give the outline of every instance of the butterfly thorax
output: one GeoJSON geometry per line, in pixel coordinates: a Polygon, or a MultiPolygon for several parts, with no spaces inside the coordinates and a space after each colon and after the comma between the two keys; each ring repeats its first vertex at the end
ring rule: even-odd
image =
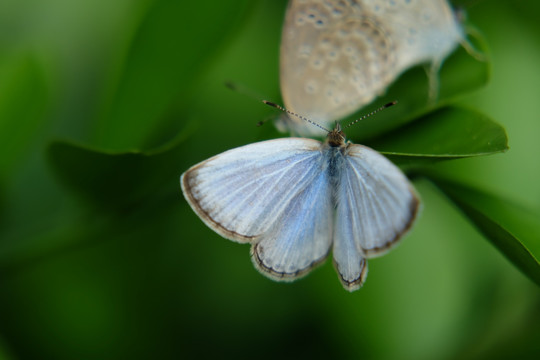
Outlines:
{"type": "Polygon", "coordinates": [[[346,155],[348,151],[348,145],[345,143],[344,134],[338,125],[333,131],[328,134],[326,142],[323,145],[323,150],[325,162],[324,171],[326,171],[332,188],[332,196],[334,204],[337,204],[337,196],[336,189],[339,189],[339,185],[346,155]]]}
{"type": "Polygon", "coordinates": [[[328,133],[326,141],[323,146],[326,150],[327,154],[326,156],[328,160],[328,166],[327,170],[330,176],[331,182],[337,181],[340,176],[340,170],[342,167],[342,163],[346,154],[347,150],[347,146],[345,142],[345,135],[341,128],[340,124],[336,121],[336,125],[333,131],[328,133]]]}

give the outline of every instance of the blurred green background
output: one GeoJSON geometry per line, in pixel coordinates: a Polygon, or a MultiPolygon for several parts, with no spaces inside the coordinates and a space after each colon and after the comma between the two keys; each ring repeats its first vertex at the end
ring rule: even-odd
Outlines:
{"type": "MultiPolygon", "coordinates": [[[[182,198],[178,182],[180,174],[192,165],[224,150],[278,135],[270,123],[259,129],[254,124],[275,113],[259,102],[227,89],[223,82],[231,80],[254,89],[263,97],[279,102],[279,40],[286,1],[62,0],[1,0],[0,5],[0,359],[155,359],[207,357],[264,358],[328,357],[374,359],[415,359],[540,358],[540,294],[538,287],[498,252],[432,184],[422,179],[415,183],[424,202],[424,210],[412,233],[392,253],[370,262],[370,272],[363,289],[351,294],[342,289],[330,261],[305,278],[291,284],[274,283],[259,274],[250,263],[248,248],[220,238],[200,221],[182,198]]],[[[492,78],[485,87],[459,97],[456,103],[482,112],[507,128],[510,149],[507,153],[442,163],[436,167],[478,187],[538,210],[540,203],[540,127],[538,103],[540,92],[540,4],[534,0],[461,1],[470,22],[484,35],[492,61],[492,78]]]]}

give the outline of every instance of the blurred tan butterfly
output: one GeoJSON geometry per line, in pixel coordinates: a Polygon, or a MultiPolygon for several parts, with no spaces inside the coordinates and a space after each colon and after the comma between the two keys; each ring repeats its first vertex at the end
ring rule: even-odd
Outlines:
{"type": "MultiPolygon", "coordinates": [[[[437,72],[442,62],[463,39],[462,30],[446,0],[291,0],[286,13],[281,40],[280,73],[281,90],[285,107],[292,111],[303,115],[327,127],[334,121],[349,115],[370,102],[384,91],[402,72],[417,64],[430,63],[430,93],[437,94],[437,72]]],[[[294,117],[285,116],[277,123],[281,131],[290,130],[297,135],[324,135],[320,130],[294,117]]]]}

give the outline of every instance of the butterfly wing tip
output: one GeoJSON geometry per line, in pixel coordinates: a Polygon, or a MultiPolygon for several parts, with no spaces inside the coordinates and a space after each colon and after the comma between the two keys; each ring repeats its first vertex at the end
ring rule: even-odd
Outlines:
{"type": "Polygon", "coordinates": [[[344,289],[352,293],[353,292],[359,290],[363,285],[366,279],[368,270],[367,261],[364,259],[362,260],[363,264],[359,276],[352,280],[346,280],[343,275],[340,271],[334,259],[334,266],[338,274],[340,280],[344,289]]]}
{"type": "Polygon", "coordinates": [[[366,277],[361,275],[361,277],[353,281],[348,281],[343,279],[340,274],[340,279],[345,290],[346,290],[352,293],[360,289],[363,285],[366,277]]]}
{"type": "Polygon", "coordinates": [[[345,290],[346,290],[351,293],[352,293],[358,290],[362,287],[363,284],[356,284],[354,283],[350,284],[346,284],[344,283],[343,285],[345,290]]]}
{"type": "Polygon", "coordinates": [[[326,256],[312,263],[308,266],[303,268],[299,268],[295,271],[290,272],[282,271],[277,270],[266,264],[264,262],[260,255],[259,246],[259,242],[252,245],[250,252],[252,262],[254,266],[260,273],[266,277],[275,281],[284,282],[291,282],[304,277],[313,269],[318,266],[322,264],[326,258],[326,256]]]}

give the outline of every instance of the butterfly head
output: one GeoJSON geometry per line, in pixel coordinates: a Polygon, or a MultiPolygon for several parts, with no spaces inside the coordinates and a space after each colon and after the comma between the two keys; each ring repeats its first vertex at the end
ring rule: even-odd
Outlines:
{"type": "Polygon", "coordinates": [[[333,147],[337,147],[342,146],[345,142],[345,135],[341,128],[340,122],[336,122],[336,126],[335,127],[332,131],[328,132],[327,138],[327,142],[329,146],[333,147]]]}

